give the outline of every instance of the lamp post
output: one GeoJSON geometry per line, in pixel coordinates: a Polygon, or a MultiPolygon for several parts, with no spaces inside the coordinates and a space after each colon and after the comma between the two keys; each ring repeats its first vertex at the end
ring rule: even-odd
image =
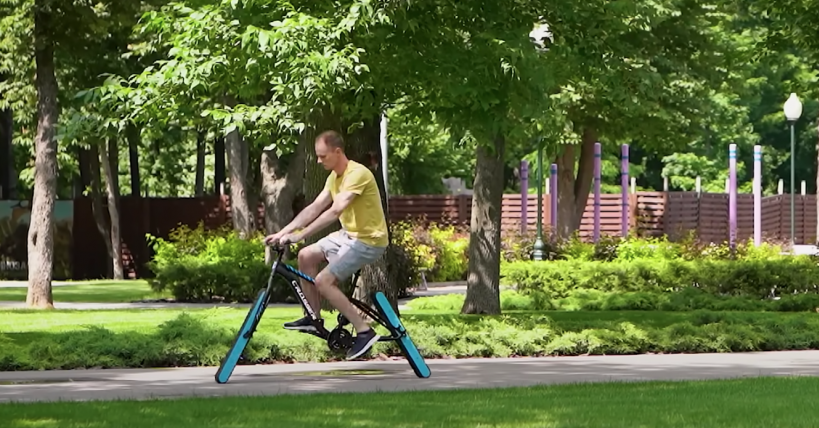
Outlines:
{"type": "Polygon", "coordinates": [[[532,259],[536,261],[544,261],[544,256],[545,244],[542,238],[542,206],[543,172],[543,151],[542,146],[539,141],[537,153],[537,217],[536,240],[533,247],[532,259]]]}
{"type": "Polygon", "coordinates": [[[791,93],[784,105],[784,114],[790,125],[790,134],[791,142],[790,159],[791,163],[790,174],[790,242],[792,250],[795,243],[795,122],[801,117],[802,111],[802,105],[799,99],[795,93],[791,93]]]}

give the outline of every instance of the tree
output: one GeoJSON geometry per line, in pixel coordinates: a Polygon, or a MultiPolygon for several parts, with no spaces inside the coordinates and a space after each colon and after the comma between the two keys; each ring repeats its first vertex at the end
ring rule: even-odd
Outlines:
{"type": "Polygon", "coordinates": [[[28,276],[29,284],[26,301],[28,306],[42,308],[53,308],[53,299],[51,288],[53,257],[53,212],[56,195],[57,161],[56,128],[59,112],[57,103],[58,89],[54,59],[54,40],[50,32],[54,25],[54,18],[45,0],[39,0],[34,2],[34,53],[36,65],[37,109],[37,129],[35,139],[35,167],[34,190],[28,238],[28,276]]]}
{"type": "Polygon", "coordinates": [[[719,21],[725,13],[723,6],[691,0],[683,2],[645,2],[641,1],[588,3],[578,7],[582,12],[553,8],[543,17],[554,37],[548,48],[554,71],[563,82],[552,95],[554,102],[551,116],[565,118],[564,126],[555,127],[545,136],[554,144],[564,144],[555,159],[558,166],[558,232],[565,237],[577,230],[587,201],[592,179],[594,143],[600,141],[619,143],[634,141],[646,147],[682,147],[710,113],[708,100],[712,89],[727,78],[724,68],[733,61],[724,39],[719,36],[719,21]],[[583,28],[581,21],[600,23],[593,28],[583,28]]]}

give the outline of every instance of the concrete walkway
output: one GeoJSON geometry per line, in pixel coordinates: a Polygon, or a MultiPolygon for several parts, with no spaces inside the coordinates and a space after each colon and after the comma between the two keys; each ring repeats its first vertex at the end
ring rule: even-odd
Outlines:
{"type": "Polygon", "coordinates": [[[214,381],[215,368],[193,368],[138,370],[91,370],[24,372],[0,372],[0,402],[26,401],[138,399],[191,396],[268,395],[325,392],[370,392],[500,387],[587,382],[656,380],[690,380],[764,376],[819,375],[819,351],[720,354],[608,356],[494,359],[430,360],[432,378],[418,379],[404,360],[392,361],[292,364],[237,367],[229,383],[221,386],[214,381]],[[352,370],[368,372],[356,374],[352,370]]]}

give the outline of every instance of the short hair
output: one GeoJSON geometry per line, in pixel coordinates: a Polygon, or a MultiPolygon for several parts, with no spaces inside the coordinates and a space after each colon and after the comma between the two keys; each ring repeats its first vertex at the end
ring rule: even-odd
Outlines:
{"type": "Polygon", "coordinates": [[[323,141],[327,145],[334,148],[340,148],[343,152],[345,144],[343,138],[340,133],[333,130],[329,130],[321,133],[316,139],[316,141],[323,141]]]}

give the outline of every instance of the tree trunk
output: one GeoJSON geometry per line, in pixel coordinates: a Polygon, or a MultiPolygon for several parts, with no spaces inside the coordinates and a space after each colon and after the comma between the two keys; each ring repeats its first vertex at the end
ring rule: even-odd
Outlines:
{"type": "Polygon", "coordinates": [[[594,145],[597,141],[597,134],[595,130],[588,128],[583,131],[577,172],[575,176],[576,145],[566,145],[563,152],[557,159],[558,169],[558,227],[557,234],[563,238],[568,238],[580,228],[582,218],[589,196],[593,177],[594,145]]]}
{"type": "MultiPolygon", "coordinates": [[[[106,246],[107,253],[109,260],[114,260],[114,250],[112,246],[111,231],[110,223],[106,217],[102,197],[102,185],[101,172],[100,151],[96,143],[92,143],[87,151],[88,177],[90,187],[92,206],[92,212],[97,228],[101,235],[106,246]]],[[[114,278],[114,264],[107,264],[106,278],[114,278]]],[[[103,149],[102,153],[106,152],[103,145],[99,144],[103,149]]],[[[104,163],[106,158],[104,154],[102,157],[104,163]]]]}
{"type": "Polygon", "coordinates": [[[221,136],[215,139],[214,144],[214,194],[221,195],[226,176],[225,167],[225,138],[221,136]]]}
{"type": "MultiPolygon", "coordinates": [[[[335,130],[340,131],[341,127],[341,120],[328,111],[313,114],[310,119],[311,123],[305,129],[300,137],[300,143],[305,149],[305,167],[303,187],[304,202],[307,205],[311,204],[324,188],[329,171],[326,171],[322,165],[318,164],[315,152],[315,138],[321,133],[327,130],[335,130]]],[[[325,236],[332,232],[340,229],[340,222],[334,222],[329,226],[310,237],[305,240],[305,244],[309,245],[316,242],[325,236]]]]}
{"type": "Polygon", "coordinates": [[[58,86],[55,74],[54,51],[48,32],[51,26],[49,13],[45,11],[45,6],[36,0],[34,16],[34,38],[36,71],[37,105],[37,128],[34,141],[35,153],[34,190],[28,237],[28,279],[27,306],[39,308],[53,308],[52,282],[54,258],[54,228],[53,215],[56,197],[57,175],[57,146],[55,136],[55,128],[58,121],[58,86]]]}
{"type": "Polygon", "coordinates": [[[495,138],[492,148],[479,144],[477,150],[476,175],[474,180],[471,219],[470,240],[468,250],[469,255],[466,298],[461,313],[468,314],[500,314],[500,285],[501,217],[503,193],[503,176],[505,161],[505,139],[501,135],[495,138]]]}
{"type": "Polygon", "coordinates": [[[129,124],[126,129],[126,137],[128,142],[129,154],[130,179],[131,191],[131,196],[140,196],[141,192],[141,182],[139,166],[139,149],[141,141],[141,136],[139,131],[134,124],[129,124]]]}
{"type": "MultiPolygon", "coordinates": [[[[305,149],[304,144],[300,142],[296,148],[295,152],[278,157],[275,150],[266,150],[262,152],[260,166],[260,170],[262,178],[262,195],[264,207],[264,225],[266,234],[272,234],[278,232],[293,220],[295,200],[303,185],[304,177],[304,165],[305,149]]],[[[266,260],[270,262],[271,253],[268,246],[266,253],[266,260]]]]}
{"type": "MultiPolygon", "coordinates": [[[[372,171],[381,196],[382,206],[385,216],[388,216],[388,204],[385,185],[382,174],[380,134],[380,116],[376,116],[364,122],[363,127],[356,130],[346,137],[347,154],[349,158],[362,164],[372,171]]],[[[375,262],[362,268],[358,286],[355,290],[354,297],[366,303],[372,303],[370,297],[375,291],[382,291],[397,311],[398,279],[391,276],[390,262],[396,255],[395,249],[390,246],[384,256],[375,262]]]]}
{"type": "Polygon", "coordinates": [[[124,275],[120,226],[119,203],[118,166],[118,147],[116,143],[116,138],[109,138],[107,150],[105,144],[101,144],[100,158],[105,177],[109,217],[110,221],[110,243],[109,247],[112,264],[113,279],[118,280],[124,279],[124,275]]]}
{"type": "Polygon", "coordinates": [[[0,110],[0,160],[0,195],[0,199],[12,199],[16,197],[16,176],[14,160],[14,155],[12,143],[13,131],[13,111],[10,109],[0,110]]]}
{"type": "Polygon", "coordinates": [[[195,177],[195,187],[194,192],[195,196],[200,197],[204,195],[204,181],[205,159],[205,133],[201,131],[197,132],[197,155],[195,177]]]}
{"type": "Polygon", "coordinates": [[[251,210],[248,197],[248,172],[247,143],[241,136],[238,130],[234,130],[226,136],[226,149],[228,157],[228,168],[230,176],[230,201],[231,215],[234,228],[244,240],[250,238],[255,231],[255,210],[251,210]]]}

